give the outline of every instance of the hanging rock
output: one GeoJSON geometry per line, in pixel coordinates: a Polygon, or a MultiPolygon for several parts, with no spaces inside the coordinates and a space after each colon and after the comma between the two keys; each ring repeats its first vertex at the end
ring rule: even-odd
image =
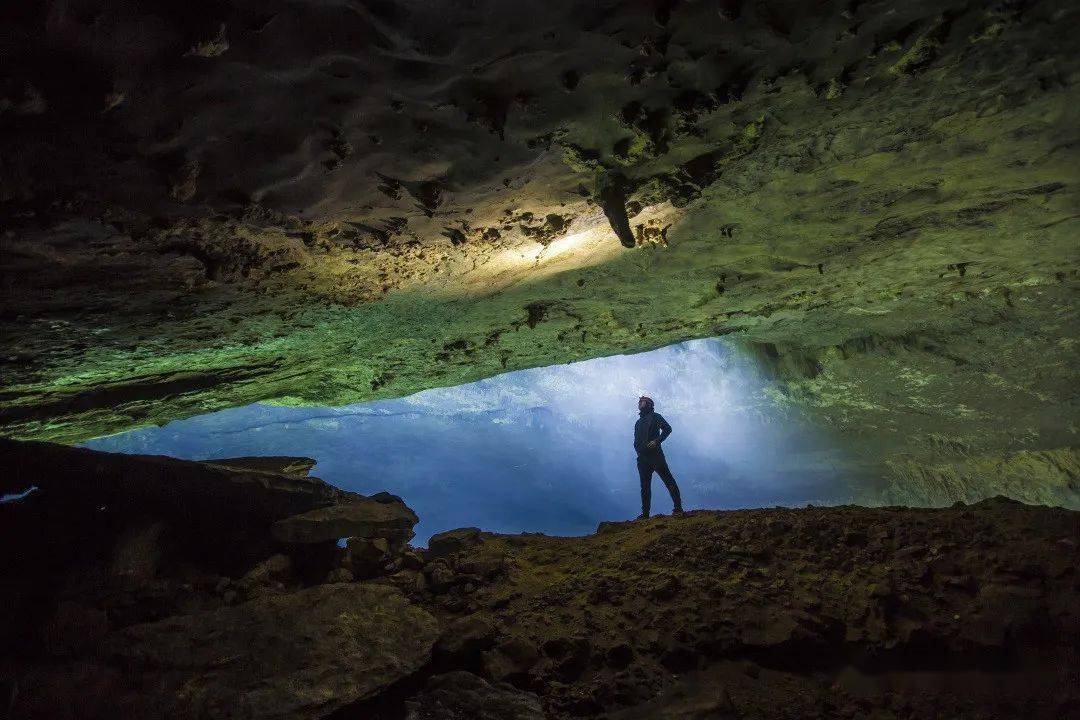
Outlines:
{"type": "Polygon", "coordinates": [[[397,542],[406,541],[413,536],[412,528],[418,521],[417,515],[400,501],[380,502],[367,498],[316,509],[275,522],[271,529],[275,538],[284,543],[316,543],[351,537],[374,538],[384,538],[397,542]]]}

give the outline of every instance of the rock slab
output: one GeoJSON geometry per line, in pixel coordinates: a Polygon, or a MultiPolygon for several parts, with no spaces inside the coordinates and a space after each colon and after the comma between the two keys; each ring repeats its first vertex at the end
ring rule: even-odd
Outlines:
{"type": "Polygon", "coordinates": [[[539,701],[535,694],[524,692],[505,684],[492,684],[471,673],[458,671],[435,676],[430,679],[424,691],[408,703],[408,714],[405,720],[546,720],[539,701]]]}
{"type": "Polygon", "coordinates": [[[408,603],[401,593],[390,586],[337,584],[318,586],[291,594],[264,598],[208,613],[173,617],[160,622],[131,626],[107,639],[111,653],[125,662],[143,668],[143,686],[133,717],[169,715],[200,718],[297,719],[322,717],[341,707],[373,695],[426,664],[438,635],[437,623],[429,613],[408,603]]]}
{"type": "Polygon", "coordinates": [[[275,538],[284,543],[317,543],[350,537],[381,538],[406,541],[412,537],[412,528],[418,521],[416,514],[398,499],[385,502],[368,498],[359,498],[350,502],[317,509],[280,520],[274,523],[271,530],[275,538]]]}

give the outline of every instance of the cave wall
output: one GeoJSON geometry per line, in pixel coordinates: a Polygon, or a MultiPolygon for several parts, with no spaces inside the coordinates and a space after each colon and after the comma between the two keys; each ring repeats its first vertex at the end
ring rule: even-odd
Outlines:
{"type": "Polygon", "coordinates": [[[0,431],[14,437],[71,441],[259,400],[293,404],[343,404],[458,383],[509,370],[656,347],[693,337],[727,335],[777,378],[768,403],[810,415],[860,451],[893,483],[882,499],[937,503],[1017,485],[970,470],[970,462],[1009,463],[1044,451],[1068,459],[1063,472],[1030,473],[1030,499],[1075,505],[1077,425],[1078,79],[1077,6],[1066,0],[879,2],[503,2],[207,2],[181,9],[161,2],[86,2],[5,8],[0,109],[0,195],[3,353],[0,431]]]}

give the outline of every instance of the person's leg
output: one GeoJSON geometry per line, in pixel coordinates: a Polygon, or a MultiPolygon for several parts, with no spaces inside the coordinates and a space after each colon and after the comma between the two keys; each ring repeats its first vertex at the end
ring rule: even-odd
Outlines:
{"type": "Polygon", "coordinates": [[[646,459],[638,458],[637,463],[640,478],[641,494],[642,517],[648,517],[650,513],[651,503],[651,481],[653,470],[652,466],[646,459]]]}
{"type": "Polygon", "coordinates": [[[666,458],[661,455],[655,464],[656,471],[664,483],[673,501],[673,508],[675,513],[682,513],[683,511],[680,492],[676,482],[666,462],[666,458]]]}

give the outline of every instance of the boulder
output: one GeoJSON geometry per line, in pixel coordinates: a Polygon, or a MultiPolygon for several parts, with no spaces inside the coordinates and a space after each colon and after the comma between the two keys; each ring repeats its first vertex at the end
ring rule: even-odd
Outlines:
{"type": "Polygon", "coordinates": [[[538,698],[535,694],[520,691],[507,684],[492,684],[469,672],[458,671],[431,677],[422,692],[407,702],[407,720],[544,720],[544,715],[538,698]]]}
{"type": "Polygon", "coordinates": [[[181,521],[170,525],[185,528],[196,522],[201,532],[214,532],[218,535],[238,524],[254,526],[334,504],[363,498],[357,494],[339,490],[319,479],[159,456],[122,455],[40,442],[19,442],[0,438],[0,466],[10,469],[0,486],[4,492],[34,486],[43,494],[67,505],[96,508],[107,505],[110,510],[181,521]]]}
{"type": "Polygon", "coordinates": [[[446,557],[481,542],[481,531],[474,527],[455,529],[434,535],[429,539],[427,558],[433,558],[446,557]]]}
{"type": "Polygon", "coordinates": [[[76,655],[92,649],[104,638],[108,630],[108,618],[105,612],[97,608],[86,606],[76,602],[66,600],[60,602],[55,613],[45,625],[42,632],[45,648],[50,654],[58,656],[76,655]]]}
{"type": "Polygon", "coordinates": [[[243,576],[237,583],[239,587],[247,591],[274,583],[283,583],[291,579],[292,563],[290,556],[282,554],[276,554],[256,565],[243,576]]]}
{"type": "Polygon", "coordinates": [[[435,657],[443,666],[476,669],[480,668],[483,652],[493,647],[496,635],[496,629],[489,621],[477,615],[469,615],[453,621],[445,628],[435,647],[435,657]]]}
{"type": "Polygon", "coordinates": [[[505,573],[507,568],[505,555],[498,555],[490,554],[477,557],[466,554],[455,558],[453,568],[456,573],[472,577],[478,581],[490,581],[505,573]]]}
{"type": "Polygon", "coordinates": [[[790,642],[795,638],[799,627],[797,623],[791,615],[778,611],[770,612],[757,611],[747,613],[742,620],[740,631],[740,640],[744,645],[759,648],[774,648],[790,642]]]}
{"type": "Polygon", "coordinates": [[[144,583],[154,578],[162,554],[161,539],[165,531],[165,525],[160,522],[143,522],[132,525],[120,535],[113,549],[109,571],[110,575],[115,581],[136,585],[144,583]]]}
{"type": "Polygon", "coordinates": [[[351,537],[382,538],[395,542],[408,541],[413,535],[412,527],[419,521],[417,515],[402,502],[381,502],[367,498],[359,498],[352,501],[316,509],[280,520],[274,523],[271,529],[275,539],[285,543],[316,543],[351,537]]]}
{"type": "Polygon", "coordinates": [[[429,570],[426,572],[430,585],[432,591],[437,593],[444,592],[452,587],[458,582],[458,578],[450,567],[442,560],[432,564],[429,570]]]}
{"type": "Polygon", "coordinates": [[[603,521],[598,524],[596,534],[609,534],[631,529],[634,521],[603,521]]]}
{"type": "Polygon", "coordinates": [[[328,574],[326,580],[327,583],[343,583],[352,582],[356,579],[353,573],[349,569],[342,567],[331,570],[328,574]]]}
{"type": "MultiPolygon", "coordinates": [[[[121,455],[43,443],[0,440],[0,489],[36,487],[36,491],[17,503],[5,504],[0,530],[0,554],[6,567],[23,575],[68,574],[62,556],[40,544],[40,536],[60,547],[78,545],[82,555],[79,564],[85,564],[91,555],[102,562],[111,582],[136,587],[157,576],[162,566],[177,567],[188,563],[220,575],[235,577],[280,548],[270,529],[273,522],[328,507],[356,502],[387,508],[393,505],[368,501],[362,496],[337,489],[318,479],[155,456],[121,455]],[[32,538],[42,559],[28,556],[23,538],[32,538]]],[[[56,582],[42,579],[39,588],[56,582]]]]}
{"type": "Polygon", "coordinates": [[[133,626],[113,634],[105,641],[109,651],[127,666],[142,668],[142,677],[133,679],[143,688],[138,707],[127,708],[127,716],[164,716],[212,718],[320,718],[343,706],[370,697],[396,681],[415,672],[427,662],[438,635],[437,622],[425,611],[408,603],[400,591],[386,585],[334,584],[318,586],[290,594],[263,598],[201,614],[173,617],[159,622],[133,626]]]}
{"type": "Polygon", "coordinates": [[[385,538],[376,538],[372,539],[352,537],[347,541],[345,551],[341,560],[341,566],[348,569],[356,577],[362,579],[372,578],[382,574],[388,562],[392,560],[390,544],[385,538]]]}
{"type": "Polygon", "coordinates": [[[392,503],[402,504],[403,502],[401,497],[385,491],[384,490],[367,497],[367,499],[377,502],[394,504],[392,503]]]}
{"type": "Polygon", "coordinates": [[[510,637],[502,642],[492,649],[483,653],[483,663],[487,674],[494,680],[500,682],[508,682],[520,686],[527,685],[530,680],[530,673],[539,660],[539,654],[535,646],[526,639],[518,637],[510,637]]]}
{"type": "Polygon", "coordinates": [[[545,641],[542,645],[543,654],[550,659],[554,673],[562,682],[572,682],[580,678],[590,662],[592,651],[591,643],[587,637],[554,637],[545,641]]]}

